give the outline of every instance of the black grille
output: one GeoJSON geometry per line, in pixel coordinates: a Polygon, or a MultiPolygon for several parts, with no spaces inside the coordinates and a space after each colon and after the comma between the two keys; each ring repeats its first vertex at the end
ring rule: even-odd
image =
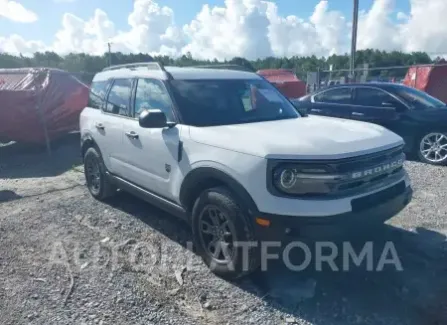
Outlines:
{"type": "Polygon", "coordinates": [[[403,154],[403,147],[399,146],[394,148],[383,151],[377,153],[360,156],[359,157],[349,158],[331,162],[328,163],[337,173],[343,173],[352,172],[361,169],[366,169],[370,167],[376,166],[391,160],[397,158],[403,154]]]}
{"type": "Polygon", "coordinates": [[[397,169],[391,170],[387,173],[384,173],[376,176],[370,177],[365,177],[359,180],[349,181],[340,182],[337,187],[337,190],[340,191],[348,190],[356,188],[365,185],[369,184],[371,185],[383,180],[392,175],[393,175],[397,174],[403,170],[403,167],[398,167],[397,169]]]}
{"type": "Polygon", "coordinates": [[[370,208],[374,206],[382,204],[391,200],[404,192],[406,187],[404,181],[403,181],[391,187],[373,194],[367,196],[352,200],[351,203],[353,213],[354,212],[359,212],[370,208]]]}
{"type": "MultiPolygon", "coordinates": [[[[364,170],[378,166],[400,158],[404,158],[403,147],[398,147],[370,155],[358,157],[347,161],[342,161],[336,164],[330,166],[339,173],[345,174],[360,170],[364,170]]],[[[337,183],[334,188],[334,193],[340,193],[362,187],[363,186],[371,186],[391,176],[402,172],[403,168],[400,166],[393,169],[390,169],[380,174],[370,176],[366,176],[359,179],[346,179],[337,183]]]]}

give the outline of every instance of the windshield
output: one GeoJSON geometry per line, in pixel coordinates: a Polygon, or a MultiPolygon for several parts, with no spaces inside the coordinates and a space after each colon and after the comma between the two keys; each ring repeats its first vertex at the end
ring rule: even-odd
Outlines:
{"type": "Polygon", "coordinates": [[[224,80],[174,80],[170,81],[171,88],[175,99],[178,105],[181,115],[185,124],[195,126],[210,126],[236,124],[296,118],[300,116],[292,105],[278,90],[265,80],[246,80],[226,79],[224,80]]]}
{"type": "Polygon", "coordinates": [[[433,108],[442,108],[447,107],[445,103],[428,94],[425,92],[418,90],[414,88],[406,87],[397,87],[395,93],[400,97],[406,101],[416,109],[433,108]]]}

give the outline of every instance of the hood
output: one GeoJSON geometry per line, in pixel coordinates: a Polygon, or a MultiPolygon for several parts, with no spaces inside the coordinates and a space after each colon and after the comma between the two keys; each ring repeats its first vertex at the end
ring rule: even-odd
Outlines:
{"type": "Polygon", "coordinates": [[[303,118],[274,121],[207,127],[190,127],[190,139],[199,143],[266,158],[289,159],[336,159],[352,157],[388,149],[404,143],[401,137],[382,127],[374,124],[335,118],[316,116],[311,116],[303,118]]]}

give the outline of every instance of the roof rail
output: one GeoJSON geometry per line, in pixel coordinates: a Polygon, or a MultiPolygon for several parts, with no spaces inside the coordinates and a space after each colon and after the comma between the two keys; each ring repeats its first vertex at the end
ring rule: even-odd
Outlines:
{"type": "Polygon", "coordinates": [[[195,68],[215,69],[224,69],[241,71],[254,72],[256,71],[247,67],[235,64],[211,64],[209,65],[204,65],[192,66],[195,68]]]}
{"type": "Polygon", "coordinates": [[[113,70],[126,68],[130,69],[134,68],[145,67],[151,70],[160,70],[166,72],[165,68],[164,67],[161,63],[153,61],[149,61],[151,62],[142,62],[126,64],[114,65],[105,68],[101,71],[108,71],[113,70]]]}
{"type": "Polygon", "coordinates": [[[163,64],[155,61],[148,61],[150,62],[145,62],[131,63],[129,64],[113,65],[105,68],[101,71],[109,71],[113,70],[122,69],[147,68],[149,70],[159,70],[164,72],[170,80],[174,78],[173,77],[165,68],[163,64]]]}

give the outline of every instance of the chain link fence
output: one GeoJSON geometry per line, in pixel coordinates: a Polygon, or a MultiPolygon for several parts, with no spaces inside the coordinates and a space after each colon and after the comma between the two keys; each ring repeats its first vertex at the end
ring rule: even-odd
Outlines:
{"type": "MultiPolygon", "coordinates": [[[[311,93],[319,89],[338,84],[380,82],[403,83],[407,85],[430,93],[436,97],[440,97],[439,93],[445,93],[447,98],[447,63],[441,63],[435,64],[418,65],[408,66],[400,66],[372,67],[368,64],[362,64],[355,69],[352,76],[349,69],[338,69],[331,67],[328,69],[318,69],[315,71],[306,71],[300,67],[295,67],[291,69],[298,77],[298,78],[306,83],[306,94],[311,93]]],[[[89,87],[96,72],[94,71],[69,72],[89,87]]]]}
{"type": "MultiPolygon", "coordinates": [[[[306,86],[307,94],[322,88],[338,84],[355,83],[367,83],[382,82],[399,83],[425,91],[436,97],[444,100],[443,93],[447,93],[447,63],[441,63],[437,64],[430,64],[406,66],[371,67],[366,63],[354,70],[353,76],[349,69],[333,69],[312,71],[307,73],[306,86]]],[[[447,94],[445,99],[447,102],[447,94]]]]}

